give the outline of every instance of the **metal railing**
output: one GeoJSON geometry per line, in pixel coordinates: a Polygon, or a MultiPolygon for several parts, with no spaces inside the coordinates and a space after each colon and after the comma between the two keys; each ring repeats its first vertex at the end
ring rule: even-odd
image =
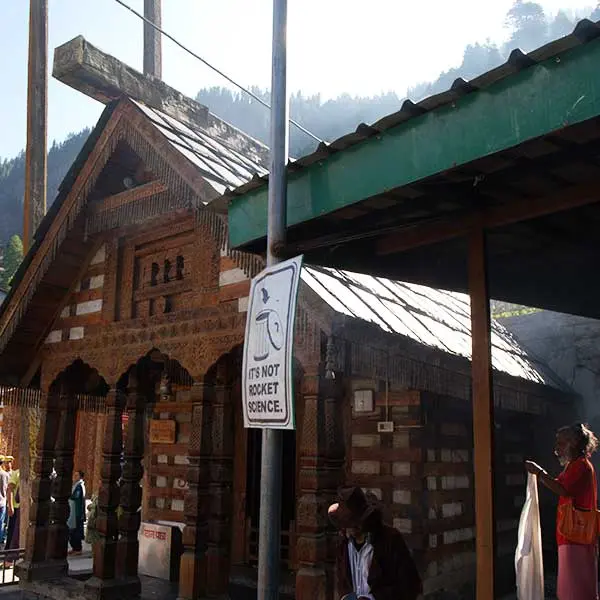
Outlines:
{"type": "Polygon", "coordinates": [[[24,557],[25,549],[21,548],[22,549],[6,550],[0,550],[0,587],[17,584],[19,580],[15,575],[14,570],[14,565],[16,562],[24,557]]]}

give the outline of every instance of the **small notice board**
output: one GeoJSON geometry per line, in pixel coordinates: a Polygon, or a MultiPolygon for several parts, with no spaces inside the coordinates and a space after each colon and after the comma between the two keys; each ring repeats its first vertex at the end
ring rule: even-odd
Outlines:
{"type": "Polygon", "coordinates": [[[150,442],[160,444],[174,444],[176,441],[176,421],[174,420],[155,419],[150,421],[150,442]]]}
{"type": "Polygon", "coordinates": [[[298,287],[302,265],[302,255],[294,258],[267,268],[252,280],[245,334],[242,374],[242,394],[245,428],[295,429],[293,393],[293,339],[298,287]]]}

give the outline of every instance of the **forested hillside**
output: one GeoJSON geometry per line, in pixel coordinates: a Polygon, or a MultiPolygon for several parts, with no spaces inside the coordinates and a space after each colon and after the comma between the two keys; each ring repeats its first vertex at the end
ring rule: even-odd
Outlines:
{"type": "MultiPolygon", "coordinates": [[[[391,112],[398,110],[405,96],[417,101],[426,96],[446,90],[457,77],[472,78],[502,63],[512,48],[519,47],[526,52],[551,40],[571,32],[577,19],[585,16],[600,21],[600,5],[589,15],[575,15],[562,11],[551,18],[547,17],[538,3],[516,0],[506,17],[506,26],[511,34],[508,43],[499,47],[488,41],[466,46],[461,64],[440,75],[436,81],[429,83],[417,83],[404,94],[389,93],[373,97],[352,97],[347,94],[325,102],[318,96],[304,96],[300,91],[291,96],[290,113],[293,118],[322,139],[329,141],[355,129],[359,122],[372,122],[391,112]]],[[[241,95],[224,88],[201,89],[197,97],[200,102],[208,106],[212,112],[263,142],[268,141],[269,111],[245,95],[241,95]]],[[[22,229],[22,203],[24,184],[24,152],[12,159],[0,159],[0,248],[4,247],[13,234],[20,234],[22,229]]],[[[60,183],[86,139],[89,129],[68,136],[65,141],[53,144],[49,152],[48,173],[48,204],[53,201],[60,183]]],[[[300,156],[314,149],[315,142],[291,126],[290,153],[294,156],[300,156]]],[[[255,93],[268,100],[267,90],[253,89],[255,93]]]]}
{"type": "MultiPolygon", "coordinates": [[[[23,203],[25,164],[25,153],[21,152],[16,158],[0,160],[0,233],[0,244],[4,247],[13,234],[21,234],[23,223],[23,203]]],[[[62,143],[54,143],[51,147],[48,154],[47,195],[49,205],[54,200],[60,183],[77,155],[90,132],[88,128],[76,134],[72,134],[62,143]]]]}

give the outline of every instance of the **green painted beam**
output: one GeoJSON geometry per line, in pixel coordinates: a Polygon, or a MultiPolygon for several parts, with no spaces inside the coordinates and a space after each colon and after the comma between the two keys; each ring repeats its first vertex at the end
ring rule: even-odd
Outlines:
{"type": "MultiPolygon", "coordinates": [[[[435,174],[517,145],[525,141],[600,115],[600,38],[509,76],[486,89],[469,94],[454,103],[409,120],[377,136],[366,140],[289,176],[287,222],[289,226],[297,225],[389,190],[410,184],[435,174]]],[[[229,209],[229,245],[236,248],[265,237],[267,226],[267,185],[232,199],[229,209]]]]}

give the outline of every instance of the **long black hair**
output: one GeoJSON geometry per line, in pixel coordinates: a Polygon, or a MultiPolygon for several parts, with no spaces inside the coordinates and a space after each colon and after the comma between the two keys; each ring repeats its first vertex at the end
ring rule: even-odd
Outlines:
{"type": "Polygon", "coordinates": [[[575,455],[578,457],[582,456],[587,457],[591,456],[598,448],[599,443],[597,438],[587,424],[579,423],[560,428],[558,433],[567,436],[571,444],[575,455]]]}

